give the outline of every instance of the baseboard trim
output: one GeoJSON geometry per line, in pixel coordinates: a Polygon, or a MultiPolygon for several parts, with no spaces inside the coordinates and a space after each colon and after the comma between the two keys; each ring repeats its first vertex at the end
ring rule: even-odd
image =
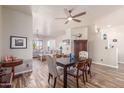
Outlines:
{"type": "Polygon", "coordinates": [[[113,66],[101,63],[92,62],[95,64],[101,65],[113,68],[118,68],[118,66],[113,66]]]}
{"type": "Polygon", "coordinates": [[[120,61],[118,63],[124,64],[124,62],[120,61]]]}
{"type": "Polygon", "coordinates": [[[14,74],[17,75],[18,75],[30,72],[32,72],[32,70],[25,70],[27,71],[24,71],[20,72],[14,74]]]}

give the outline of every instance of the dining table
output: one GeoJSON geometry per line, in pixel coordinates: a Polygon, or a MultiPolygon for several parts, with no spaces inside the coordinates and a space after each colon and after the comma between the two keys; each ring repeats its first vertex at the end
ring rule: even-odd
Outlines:
{"type": "Polygon", "coordinates": [[[1,63],[1,67],[8,68],[6,67],[11,67],[12,69],[13,77],[15,77],[15,67],[19,65],[23,64],[23,60],[21,59],[17,59],[9,62],[3,62],[1,63]]]}
{"type": "Polygon", "coordinates": [[[64,80],[63,79],[64,86],[62,87],[67,88],[67,68],[68,68],[75,65],[77,62],[76,60],[70,60],[70,58],[57,58],[56,61],[57,66],[63,67],[64,69],[64,78],[63,76],[64,80]]]}

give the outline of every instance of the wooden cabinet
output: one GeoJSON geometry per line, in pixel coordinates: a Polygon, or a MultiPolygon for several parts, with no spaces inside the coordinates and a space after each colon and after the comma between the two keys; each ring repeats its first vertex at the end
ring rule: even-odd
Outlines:
{"type": "Polygon", "coordinates": [[[74,52],[76,57],[78,58],[79,56],[79,52],[82,51],[87,51],[87,40],[74,40],[74,52]]]}

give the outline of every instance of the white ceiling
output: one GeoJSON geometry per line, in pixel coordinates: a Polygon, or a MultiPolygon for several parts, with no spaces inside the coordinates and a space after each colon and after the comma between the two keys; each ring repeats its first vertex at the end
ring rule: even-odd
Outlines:
{"type": "Polygon", "coordinates": [[[48,36],[55,37],[57,36],[65,33],[65,29],[79,26],[86,26],[91,24],[96,20],[102,18],[104,16],[108,15],[113,12],[121,8],[123,6],[120,6],[104,5],[105,6],[99,5],[100,6],[96,5],[38,5],[26,6],[22,5],[24,6],[19,5],[21,6],[5,6],[5,7],[18,10],[26,13],[31,14],[32,12],[33,16],[33,20],[34,24],[33,22],[34,33],[36,33],[38,28],[39,34],[45,35],[43,36],[48,36]],[[86,11],[87,13],[87,14],[81,17],[79,17],[77,18],[82,20],[82,22],[80,23],[74,22],[72,21],[68,24],[65,25],[64,22],[64,20],[57,20],[54,18],[62,17],[66,17],[65,13],[64,12],[64,8],[72,9],[73,7],[74,11],[73,10],[72,15],[74,15],[80,12],[86,11]]]}
{"type": "Polygon", "coordinates": [[[4,8],[7,8],[18,11],[25,13],[29,15],[32,15],[32,10],[30,5],[3,5],[4,8]]]}

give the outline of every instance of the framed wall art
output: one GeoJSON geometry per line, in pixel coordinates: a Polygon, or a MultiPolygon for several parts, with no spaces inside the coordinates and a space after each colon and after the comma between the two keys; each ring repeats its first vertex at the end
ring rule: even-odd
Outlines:
{"type": "Polygon", "coordinates": [[[10,49],[26,49],[27,47],[27,37],[15,36],[10,36],[10,49]]]}

